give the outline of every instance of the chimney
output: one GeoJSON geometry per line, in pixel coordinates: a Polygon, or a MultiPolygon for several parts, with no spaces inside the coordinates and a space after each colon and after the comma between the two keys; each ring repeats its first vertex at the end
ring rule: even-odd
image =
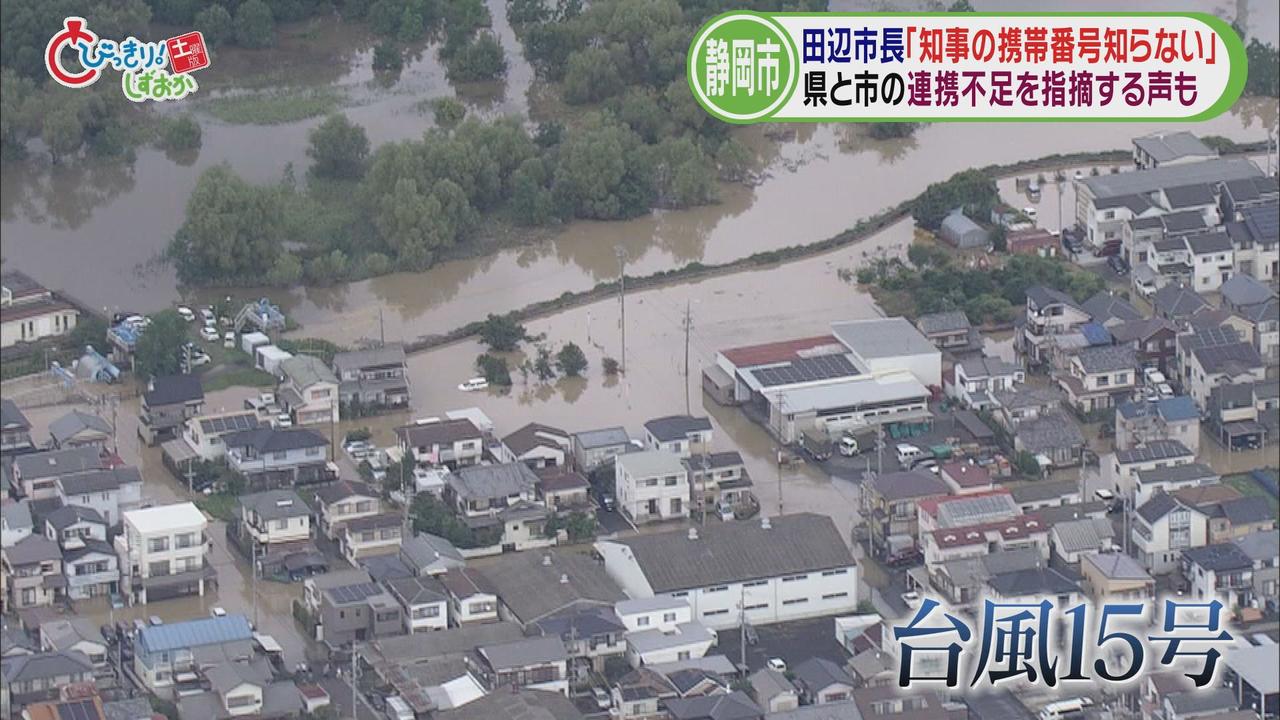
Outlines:
{"type": "Polygon", "coordinates": [[[694,527],[690,527],[688,530],[688,538],[690,541],[694,541],[698,540],[698,530],[694,527]]]}

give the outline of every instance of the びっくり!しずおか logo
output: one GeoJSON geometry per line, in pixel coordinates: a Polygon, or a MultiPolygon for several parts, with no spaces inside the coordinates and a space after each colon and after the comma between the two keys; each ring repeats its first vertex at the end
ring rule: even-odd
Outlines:
{"type": "Polygon", "coordinates": [[[85,18],[65,17],[63,28],[51,37],[46,47],[45,60],[46,69],[55,81],[67,88],[84,88],[96,83],[108,67],[120,72],[124,96],[133,102],[179,100],[196,91],[199,87],[191,73],[209,66],[210,60],[202,33],[194,31],[175,36],[159,42],[143,41],[131,36],[122,41],[99,38],[89,27],[85,18]],[[63,51],[71,51],[79,67],[69,66],[63,51]]]}

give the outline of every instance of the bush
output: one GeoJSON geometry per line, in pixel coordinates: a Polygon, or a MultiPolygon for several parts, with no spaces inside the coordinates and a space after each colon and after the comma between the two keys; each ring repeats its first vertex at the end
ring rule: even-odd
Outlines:
{"type": "Polygon", "coordinates": [[[614,376],[618,374],[620,369],[620,365],[618,361],[611,357],[605,357],[602,361],[602,369],[607,376],[614,376]]]}
{"type": "Polygon", "coordinates": [[[512,382],[508,365],[505,359],[485,353],[478,356],[476,360],[476,366],[488,383],[498,386],[510,386],[512,382]]]}
{"type": "Polygon", "coordinates": [[[479,329],[480,340],[492,350],[500,352],[507,352],[515,350],[519,343],[528,337],[525,327],[517,321],[513,314],[501,315],[489,314],[479,329]]]}
{"type": "Polygon", "coordinates": [[[472,82],[496,80],[506,73],[507,67],[503,48],[492,34],[482,33],[459,49],[447,59],[447,77],[454,82],[472,82]]]}
{"type": "Polygon", "coordinates": [[[372,67],[375,72],[399,73],[403,68],[403,58],[399,49],[392,42],[384,41],[375,47],[372,59],[372,67]]]}
{"type": "Polygon", "coordinates": [[[368,441],[372,436],[372,431],[367,427],[362,427],[348,431],[345,435],[345,443],[368,441]]]}
{"type": "Polygon", "coordinates": [[[170,151],[188,151],[198,149],[202,142],[202,130],[197,121],[189,113],[173,118],[166,118],[161,122],[157,144],[163,149],[170,151]]]}
{"type": "Polygon", "coordinates": [[[557,365],[562,373],[570,377],[577,377],[588,367],[588,360],[580,347],[574,343],[570,342],[563,346],[557,354],[557,365]]]}
{"type": "Polygon", "coordinates": [[[435,122],[437,126],[452,131],[466,116],[466,106],[456,99],[447,97],[435,100],[433,104],[435,122]]]}

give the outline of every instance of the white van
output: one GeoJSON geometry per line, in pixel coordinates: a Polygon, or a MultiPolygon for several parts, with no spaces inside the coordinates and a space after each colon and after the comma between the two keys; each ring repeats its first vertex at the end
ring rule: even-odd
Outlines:
{"type": "Polygon", "coordinates": [[[1040,720],[1070,720],[1083,717],[1084,709],[1093,705],[1093,701],[1086,697],[1082,697],[1053,702],[1043,707],[1039,715],[1040,720]]]}
{"type": "Polygon", "coordinates": [[[388,720],[415,720],[414,712],[407,702],[398,696],[390,696],[386,698],[386,708],[385,712],[388,720]]]}
{"type": "Polygon", "coordinates": [[[915,460],[923,456],[923,451],[919,448],[910,444],[900,444],[896,446],[896,456],[899,464],[904,467],[908,466],[915,460]]]}

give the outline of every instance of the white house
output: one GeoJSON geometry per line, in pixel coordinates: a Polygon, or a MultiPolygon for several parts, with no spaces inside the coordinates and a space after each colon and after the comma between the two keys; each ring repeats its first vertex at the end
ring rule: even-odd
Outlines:
{"type": "Polygon", "coordinates": [[[1176,568],[1184,551],[1190,548],[1203,546],[1207,543],[1208,529],[1208,519],[1202,511],[1178,500],[1174,496],[1164,493],[1158,493],[1133,512],[1131,534],[1136,556],[1146,569],[1153,575],[1166,574],[1176,568]]]}
{"type": "Polygon", "coordinates": [[[404,517],[398,512],[390,512],[351,520],[343,524],[341,530],[340,543],[343,556],[355,566],[360,558],[398,552],[403,536],[404,517]]]}
{"type": "Polygon", "coordinates": [[[1215,599],[1221,600],[1226,607],[1250,607],[1253,603],[1253,585],[1254,561],[1237,543],[1222,543],[1190,548],[1182,553],[1181,565],[1183,576],[1191,583],[1190,596],[1196,601],[1206,602],[1215,599]]]}
{"type": "Polygon", "coordinates": [[[648,450],[619,456],[615,461],[615,495],[619,508],[635,522],[640,523],[688,517],[690,492],[687,470],[678,455],[666,450],[648,450]]]}
{"type": "Polygon", "coordinates": [[[459,467],[478,464],[484,455],[484,434],[468,417],[447,420],[431,419],[396,428],[396,434],[402,450],[412,450],[415,459],[419,465],[459,467]]]}
{"type": "Polygon", "coordinates": [[[272,547],[309,541],[310,537],[310,509],[298,494],[292,490],[280,489],[244,495],[239,498],[240,512],[240,522],[249,538],[259,546],[259,551],[270,552],[272,547]]]}
{"type": "Polygon", "coordinates": [[[76,327],[79,312],[74,306],[58,297],[25,274],[15,271],[6,271],[0,278],[0,347],[8,348],[19,343],[33,342],[46,337],[66,335],[76,327]]]}
{"type": "Polygon", "coordinates": [[[1189,464],[1195,461],[1195,454],[1183,444],[1175,440],[1159,440],[1126,450],[1120,450],[1102,457],[1100,467],[1106,485],[1113,488],[1116,493],[1122,496],[1131,496],[1135,493],[1137,485],[1137,473],[1158,468],[1189,464]]]}
{"type": "Polygon", "coordinates": [[[518,462],[464,467],[449,475],[443,497],[446,502],[452,505],[465,523],[474,530],[486,530],[494,533],[498,543],[510,550],[518,550],[549,545],[555,542],[543,536],[542,529],[549,512],[537,495],[538,477],[526,464],[518,462]]]}
{"type": "Polygon", "coordinates": [[[392,578],[385,581],[388,590],[403,607],[403,619],[406,633],[423,632],[446,629],[449,624],[448,605],[449,599],[447,590],[439,579],[429,576],[414,576],[402,578],[392,578]]]}
{"type": "Polygon", "coordinates": [[[717,634],[706,625],[696,620],[676,625],[670,630],[665,632],[656,629],[628,632],[625,636],[626,648],[625,657],[632,667],[682,661],[704,657],[717,640],[717,634]]]}
{"type": "Polygon", "coordinates": [[[1136,475],[1137,481],[1134,491],[1134,506],[1139,508],[1158,492],[1173,493],[1178,490],[1217,483],[1220,479],[1218,473],[1202,463],[1189,463],[1185,464],[1160,467],[1149,470],[1139,470],[1136,475]]]}
{"type": "Polygon", "coordinates": [[[211,461],[226,457],[226,446],[222,441],[223,435],[258,428],[258,418],[256,412],[248,411],[231,411],[200,415],[187,420],[183,428],[182,438],[194,453],[202,460],[211,461]]]}
{"type": "Polygon", "coordinates": [[[954,380],[948,387],[952,396],[966,406],[979,410],[989,409],[994,403],[994,393],[1014,389],[1015,384],[1025,382],[1025,372],[1020,366],[995,357],[979,356],[958,361],[953,367],[954,380]]]}
{"type": "Polygon", "coordinates": [[[232,469],[254,482],[292,484],[309,479],[319,479],[326,475],[328,440],[316,431],[304,428],[278,428],[267,426],[260,426],[254,429],[227,434],[222,438],[227,450],[227,461],[232,469]]]}
{"type": "Polygon", "coordinates": [[[496,591],[482,574],[466,568],[455,568],[438,577],[449,593],[449,621],[451,626],[462,626],[475,623],[497,622],[499,618],[499,603],[496,591]]]}
{"type": "Polygon", "coordinates": [[[382,500],[377,492],[364,483],[344,480],[338,481],[321,487],[315,491],[319,529],[328,537],[335,540],[340,537],[343,525],[349,521],[381,514],[382,510],[382,500]]]}
{"type": "Polygon", "coordinates": [[[1214,232],[1192,235],[1185,238],[1188,249],[1189,262],[1192,266],[1192,289],[1198,293],[1215,292],[1233,276],[1235,264],[1233,244],[1226,232],[1219,230],[1214,232]]]}
{"type": "Polygon", "coordinates": [[[801,513],[749,522],[716,523],[704,527],[596,541],[595,548],[604,558],[606,571],[632,599],[662,596],[687,599],[695,619],[714,629],[736,627],[743,619],[757,625],[853,611],[857,605],[857,566],[835,523],[827,516],[801,513]]]}
{"type": "Polygon", "coordinates": [[[1069,402],[1080,411],[1086,413],[1115,407],[1118,398],[1125,398],[1132,392],[1137,383],[1137,364],[1136,351],[1131,346],[1118,346],[1104,345],[1086,348],[1073,356],[1068,366],[1068,372],[1059,374],[1057,378],[1058,384],[1066,392],[1069,402]]]}
{"type": "Polygon", "coordinates": [[[122,512],[140,506],[142,498],[142,479],[138,469],[130,466],[118,466],[108,469],[87,471],[59,477],[56,486],[57,495],[64,505],[76,505],[94,509],[110,527],[120,522],[122,512]]]}
{"type": "Polygon", "coordinates": [[[191,502],[126,511],[123,515],[123,532],[115,538],[115,547],[120,560],[123,592],[139,604],[164,598],[187,594],[204,594],[206,583],[216,579],[216,570],[208,561],[210,542],[207,536],[208,521],[203,513],[191,502]]]}
{"type": "Polygon", "coordinates": [[[295,422],[300,425],[319,423],[337,423],[339,419],[339,381],[331,370],[317,356],[299,355],[283,361],[278,368],[284,376],[277,391],[277,397],[283,408],[293,416],[295,422]]]}
{"type": "Polygon", "coordinates": [[[570,435],[565,431],[552,427],[535,423],[530,423],[501,439],[502,444],[510,454],[509,460],[522,462],[534,469],[550,467],[564,467],[572,452],[570,435]]]}
{"type": "Polygon", "coordinates": [[[75,539],[65,542],[63,552],[63,569],[67,579],[67,598],[76,600],[108,596],[118,591],[120,582],[119,559],[113,547],[105,541],[92,539],[85,540],[75,539]]]}
{"type": "Polygon", "coordinates": [[[645,423],[645,448],[652,450],[664,450],[686,459],[695,452],[703,452],[710,447],[712,439],[712,426],[708,418],[683,415],[673,415],[650,420],[645,423]]]}

